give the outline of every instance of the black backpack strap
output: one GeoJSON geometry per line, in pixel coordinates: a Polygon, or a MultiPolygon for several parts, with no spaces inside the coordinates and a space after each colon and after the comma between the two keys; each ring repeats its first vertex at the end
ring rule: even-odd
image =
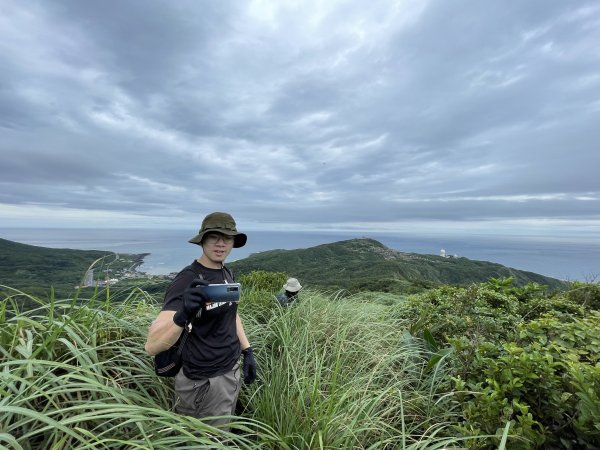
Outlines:
{"type": "Polygon", "coordinates": [[[191,332],[190,329],[191,323],[187,322],[184,327],[184,333],[182,337],[181,335],[181,340],[178,346],[177,353],[178,357],[181,357],[185,343],[186,343],[191,332]]]}
{"type": "Polygon", "coordinates": [[[186,267],[182,270],[189,271],[190,271],[196,275],[199,279],[203,280],[204,278],[200,270],[196,270],[194,265],[190,265],[186,267]]]}
{"type": "MultiPolygon", "coordinates": [[[[227,283],[235,282],[235,279],[233,273],[230,268],[224,265],[222,265],[224,280],[227,283]]],[[[194,273],[199,279],[203,280],[204,278],[201,272],[199,267],[192,265],[190,265],[183,269],[184,270],[188,270],[194,273]]]]}
{"type": "Polygon", "coordinates": [[[235,282],[235,279],[232,272],[229,268],[224,265],[223,264],[224,274],[225,276],[225,273],[228,274],[230,279],[225,281],[230,282],[235,282]]]}

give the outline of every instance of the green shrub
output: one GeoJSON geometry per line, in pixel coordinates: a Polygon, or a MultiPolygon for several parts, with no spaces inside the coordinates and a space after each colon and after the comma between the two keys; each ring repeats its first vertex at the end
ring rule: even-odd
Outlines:
{"type": "Polygon", "coordinates": [[[563,293],[557,293],[549,297],[544,296],[531,298],[519,303],[519,313],[523,316],[524,320],[534,320],[548,314],[551,314],[557,317],[561,317],[565,320],[571,320],[572,317],[585,317],[585,308],[571,299],[563,293]]]}
{"type": "Polygon", "coordinates": [[[513,295],[518,301],[524,301],[535,298],[546,296],[548,292],[548,286],[543,285],[533,282],[528,283],[522,286],[517,286],[516,287],[513,276],[502,278],[490,278],[485,285],[498,292],[513,295]]]}
{"type": "Polygon", "coordinates": [[[468,383],[460,378],[454,378],[456,397],[463,409],[463,422],[456,426],[457,431],[464,436],[474,438],[466,440],[465,444],[468,449],[487,450],[496,450],[501,440],[502,432],[501,424],[509,422],[510,426],[511,437],[507,448],[514,450],[529,450],[538,448],[544,443],[543,434],[543,426],[533,418],[527,405],[520,404],[517,399],[510,399],[502,395],[491,386],[485,386],[481,383],[468,383]],[[483,438],[476,438],[479,436],[486,436],[483,438]]]}
{"type": "Polygon", "coordinates": [[[600,283],[593,283],[573,282],[566,293],[568,298],[575,303],[584,307],[587,309],[600,310],[600,283]]]}
{"type": "MultiPolygon", "coordinates": [[[[599,441],[598,419],[600,412],[600,341],[597,330],[600,325],[600,312],[594,311],[584,319],[573,318],[568,322],[554,316],[545,316],[535,321],[521,324],[517,341],[500,345],[487,342],[469,354],[472,358],[469,372],[463,371],[467,378],[456,377],[457,388],[468,389],[471,393],[460,396],[466,425],[461,427],[461,432],[488,433],[493,434],[509,420],[513,422],[512,432],[527,441],[513,442],[511,448],[535,449],[540,448],[597,448],[599,441]]],[[[463,340],[456,338],[453,343],[459,356],[465,356],[467,346],[463,340]]],[[[463,365],[470,363],[466,357],[463,365]]]]}
{"type": "Polygon", "coordinates": [[[523,346],[538,344],[555,358],[594,364],[598,364],[600,360],[600,336],[597,331],[600,324],[600,311],[592,311],[584,319],[573,318],[568,322],[562,317],[548,315],[522,326],[519,335],[519,341],[523,346]]]}
{"type": "Polygon", "coordinates": [[[249,273],[241,275],[238,280],[242,284],[243,289],[268,291],[275,293],[281,290],[288,277],[285,273],[279,272],[270,272],[259,270],[261,271],[253,271],[249,273]]]}
{"type": "Polygon", "coordinates": [[[575,413],[573,425],[576,431],[578,445],[586,445],[586,448],[600,448],[600,365],[597,364],[593,366],[576,362],[568,362],[568,369],[569,379],[576,401],[575,413]]]}
{"type": "Polygon", "coordinates": [[[455,382],[455,397],[462,411],[463,421],[456,429],[465,436],[479,436],[489,434],[489,438],[472,440],[467,446],[471,448],[493,449],[498,447],[506,422],[511,424],[508,449],[568,448],[598,448],[598,386],[597,371],[600,364],[600,338],[597,331],[600,325],[600,312],[596,311],[596,285],[578,286],[567,293],[548,293],[545,287],[534,284],[515,288],[510,277],[464,288],[445,286],[407,299],[405,303],[398,303],[398,317],[408,317],[412,322],[409,328],[414,335],[426,337],[431,332],[431,340],[451,345],[453,350],[447,357],[455,382]]]}
{"type": "Polygon", "coordinates": [[[518,309],[517,301],[513,296],[495,291],[484,284],[470,286],[466,288],[446,286],[438,289],[434,289],[422,294],[410,297],[399,307],[398,314],[406,317],[413,321],[412,332],[418,333],[419,329],[429,329],[437,341],[447,342],[452,338],[458,336],[468,337],[473,347],[484,341],[491,341],[504,340],[513,335],[515,327],[521,319],[517,313],[518,309]]]}
{"type": "Polygon", "coordinates": [[[254,320],[260,323],[267,323],[273,313],[279,306],[275,294],[280,291],[283,285],[288,278],[286,274],[277,272],[254,271],[240,276],[238,280],[242,286],[242,300],[239,305],[240,313],[245,316],[250,314],[254,320]]]}
{"type": "Polygon", "coordinates": [[[585,309],[578,303],[564,293],[559,291],[549,293],[548,287],[534,283],[529,283],[521,287],[514,286],[514,281],[512,277],[500,279],[492,278],[484,285],[497,292],[512,296],[518,303],[517,313],[527,320],[534,320],[547,313],[571,315],[582,316],[585,309]]]}

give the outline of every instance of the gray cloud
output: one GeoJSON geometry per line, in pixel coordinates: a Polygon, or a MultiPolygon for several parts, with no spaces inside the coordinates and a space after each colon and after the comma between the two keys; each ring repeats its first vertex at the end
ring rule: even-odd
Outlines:
{"type": "Polygon", "coordinates": [[[53,2],[3,2],[0,24],[0,151],[0,216],[27,224],[32,206],[55,211],[55,223],[85,224],[87,212],[108,213],[116,225],[133,217],[165,225],[197,222],[197,217],[211,210],[229,208],[245,223],[272,225],[358,227],[421,222],[462,224],[469,222],[545,221],[558,229],[565,222],[572,228],[582,221],[600,231],[600,187],[597,181],[600,103],[600,55],[596,45],[600,38],[600,8],[592,0],[575,5],[557,1],[460,2],[386,1],[367,6],[355,1],[300,4],[289,2],[210,3],[130,0],[105,4],[64,0],[53,2]]]}

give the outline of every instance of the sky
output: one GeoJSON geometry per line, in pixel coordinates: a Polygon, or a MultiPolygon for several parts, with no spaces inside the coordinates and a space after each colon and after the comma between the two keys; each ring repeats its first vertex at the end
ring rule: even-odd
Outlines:
{"type": "Polygon", "coordinates": [[[417,0],[187,1],[183,0],[41,1],[0,0],[0,227],[118,227],[197,228],[206,213],[223,210],[233,214],[241,230],[350,230],[528,236],[598,240],[600,234],[600,1],[518,0],[417,0]]]}

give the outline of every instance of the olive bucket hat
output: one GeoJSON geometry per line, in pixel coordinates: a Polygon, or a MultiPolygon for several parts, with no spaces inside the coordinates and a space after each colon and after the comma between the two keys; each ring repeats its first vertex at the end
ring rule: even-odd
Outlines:
{"type": "Polygon", "coordinates": [[[192,238],[188,242],[201,245],[202,239],[205,234],[209,232],[217,232],[225,235],[234,236],[234,248],[238,248],[242,247],[246,244],[247,238],[246,234],[237,232],[235,220],[230,214],[222,212],[214,212],[207,215],[202,222],[201,227],[197,235],[192,238]]]}

